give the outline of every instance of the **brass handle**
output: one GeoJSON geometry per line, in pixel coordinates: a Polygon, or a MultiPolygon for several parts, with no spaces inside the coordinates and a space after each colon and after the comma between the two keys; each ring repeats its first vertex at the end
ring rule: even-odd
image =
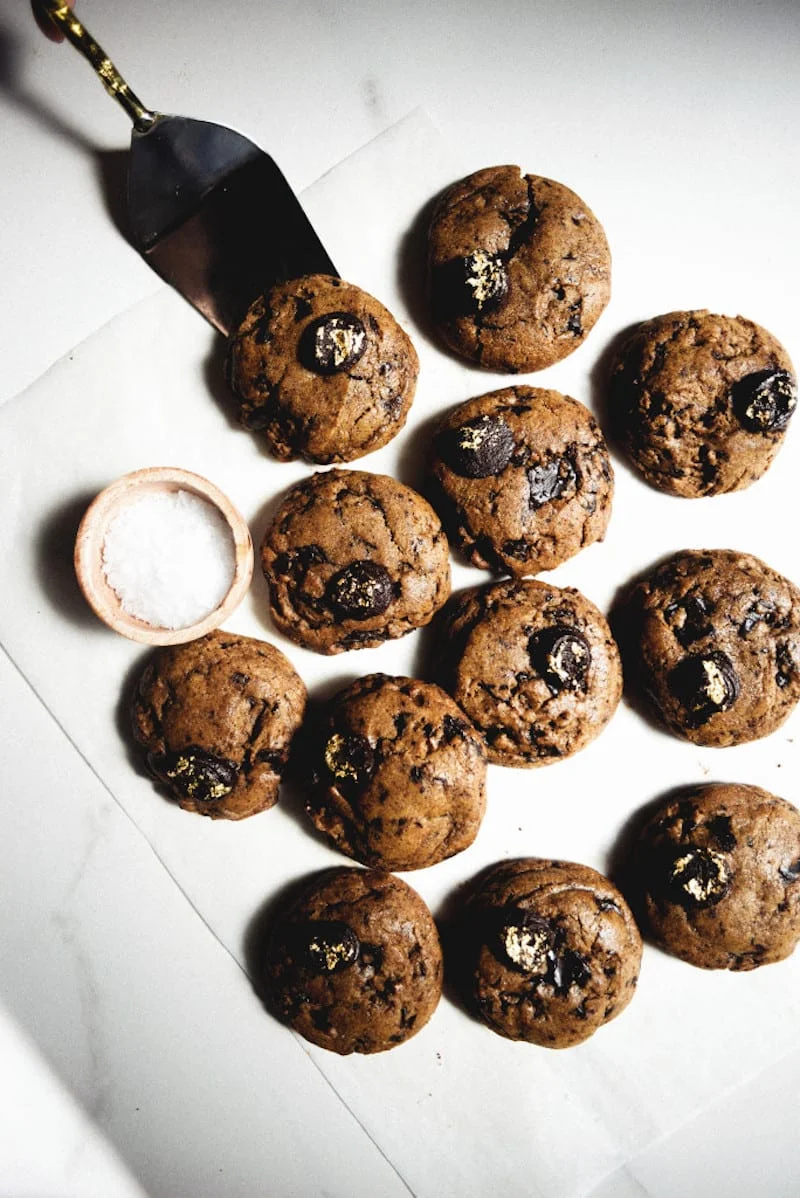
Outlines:
{"type": "Polygon", "coordinates": [[[124,109],[138,132],[146,132],[157,121],[158,113],[148,110],[133,92],[122,76],[103,50],[63,0],[36,0],[37,6],[43,15],[53,23],[89,62],[100,78],[107,91],[124,109]]]}

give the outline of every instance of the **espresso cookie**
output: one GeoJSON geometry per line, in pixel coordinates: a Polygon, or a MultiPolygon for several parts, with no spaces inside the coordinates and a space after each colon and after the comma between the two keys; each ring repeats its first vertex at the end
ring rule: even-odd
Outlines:
{"type": "Polygon", "coordinates": [[[747,970],[784,959],[791,954],[800,939],[800,812],[791,804],[755,786],[736,784],[710,784],[689,789],[663,806],[640,833],[635,856],[635,879],[653,936],[673,954],[701,968],[747,970]]]}
{"type": "Polygon", "coordinates": [[[261,551],[262,566],[269,585],[272,617],[280,631],[306,647],[328,655],[354,648],[372,647],[427,623],[448,597],[450,586],[448,544],[437,515],[419,494],[388,476],[355,471],[334,470],[313,475],[290,490],[268,530],[261,551]]]}
{"type": "Polygon", "coordinates": [[[323,872],[276,922],[267,952],[265,978],[267,998],[275,1012],[309,1042],[341,1054],[374,1053],[393,1048],[413,1036],[428,1022],[440,999],[442,986],[442,956],[436,925],[422,898],[403,881],[384,872],[342,868],[323,872]]]}
{"type": "Polygon", "coordinates": [[[486,756],[483,741],[453,700],[434,684],[374,673],[357,681],[337,694],[330,704],[317,741],[314,790],[306,807],[313,822],[338,848],[360,862],[390,870],[410,870],[432,865],[465,849],[475,840],[485,809],[486,756]]]}
{"type": "Polygon", "coordinates": [[[184,809],[217,818],[242,819],[275,805],[281,773],[287,761],[291,741],[302,720],[306,701],[305,686],[287,659],[272,645],[254,639],[217,631],[191,642],[160,650],[144,671],[132,705],[133,735],[145,751],[148,768],[184,809]]]}
{"type": "Polygon", "coordinates": [[[800,590],[756,557],[730,550],[686,551],[675,555],[635,586],[625,607],[631,675],[638,673],[642,688],[650,696],[671,731],[697,744],[712,746],[736,745],[766,736],[782,724],[800,698],[800,590]]]}
{"type": "Polygon", "coordinates": [[[522,173],[516,165],[482,169],[452,186],[437,203],[428,233],[428,278],[433,319],[444,342],[458,354],[491,370],[514,372],[540,370],[566,357],[583,342],[610,298],[610,254],[604,231],[592,212],[575,193],[556,181],[522,173]]]}
{"type": "Polygon", "coordinates": [[[486,394],[461,405],[443,421],[434,441],[432,471],[434,491],[450,537],[474,565],[520,576],[552,569],[604,535],[611,513],[613,474],[605,441],[592,415],[582,404],[553,390],[517,386],[486,394]]]}
{"type": "Polygon", "coordinates": [[[588,1039],[597,1029],[621,1013],[633,997],[642,958],[642,941],[633,917],[621,893],[609,880],[585,865],[529,858],[500,862],[482,876],[460,919],[455,947],[461,957],[459,967],[467,1001],[491,1029],[502,1036],[552,1048],[567,1048],[588,1039]]]}
{"type": "Polygon", "coordinates": [[[720,316],[704,310],[668,313],[641,324],[622,347],[611,377],[610,408],[616,432],[632,461],[650,484],[671,494],[688,498],[745,489],[765,473],[781,446],[797,401],[797,383],[788,353],[769,332],[743,317],[720,316]]]}
{"type": "Polygon", "coordinates": [[[246,427],[262,435],[272,453],[281,460],[302,457],[321,464],[354,460],[384,445],[403,428],[413,398],[418,374],[418,359],[410,339],[383,305],[358,287],[332,276],[312,275],[278,284],[252,304],[229,346],[228,377],[239,404],[240,419],[246,427]]]}
{"type": "Polygon", "coordinates": [[[442,683],[486,739],[489,761],[500,765],[530,767],[548,764],[576,753],[597,737],[613,715],[621,696],[622,676],[618,650],[603,614],[578,591],[529,580],[504,582],[464,592],[453,601],[446,612],[443,631],[444,648],[438,671],[442,683]]]}

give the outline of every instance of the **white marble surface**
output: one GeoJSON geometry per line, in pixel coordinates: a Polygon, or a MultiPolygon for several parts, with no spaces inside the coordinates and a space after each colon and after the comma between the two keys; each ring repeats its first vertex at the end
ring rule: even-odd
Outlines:
{"type": "MultiPolygon", "coordinates": [[[[494,3],[246,3],[242,0],[107,3],[79,0],[79,11],[145,99],[165,108],[236,125],[269,148],[298,189],[417,104],[425,105],[467,169],[506,160],[569,182],[605,217],[615,254],[614,325],[677,305],[742,310],[771,328],[800,357],[795,280],[800,267],[797,240],[785,239],[800,202],[795,143],[800,92],[800,12],[793,3],[494,3]],[[639,309],[644,271],[650,308],[639,309]]],[[[106,1182],[113,1161],[96,1142],[98,1128],[149,1194],[395,1195],[409,1189],[290,1036],[282,1059],[262,1037],[263,1015],[238,968],[171,882],[150,849],[12,666],[0,657],[4,825],[0,846],[2,1002],[83,1111],[65,1110],[56,1084],[47,1102],[34,1087],[50,1085],[22,1043],[0,1075],[3,1108],[17,1112],[0,1133],[0,1193],[130,1193],[135,1181],[106,1182]]],[[[115,151],[126,141],[125,122],[69,47],[52,47],[34,30],[25,0],[8,0],[0,10],[0,260],[3,264],[3,397],[11,397],[100,324],[159,286],[114,229],[98,188],[97,152],[115,151]]],[[[796,1105],[792,1100],[796,1053],[712,1105],[702,1118],[636,1157],[595,1191],[595,1198],[705,1193],[789,1195],[800,1191],[796,1105]]],[[[536,1179],[520,1176],[512,1194],[531,1192],[536,1179]]]]}

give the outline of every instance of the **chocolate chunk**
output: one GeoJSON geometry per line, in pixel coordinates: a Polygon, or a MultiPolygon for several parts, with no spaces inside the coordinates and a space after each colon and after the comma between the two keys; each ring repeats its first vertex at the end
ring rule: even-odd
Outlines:
{"type": "Polygon", "coordinates": [[[324,974],[338,972],[352,966],[359,958],[360,944],[356,935],[348,925],[340,921],[312,921],[292,927],[287,948],[298,957],[298,963],[315,974],[324,974]]]}
{"type": "Polygon", "coordinates": [[[327,601],[340,619],[366,620],[381,614],[387,609],[394,599],[394,588],[387,570],[381,564],[368,560],[358,560],[339,571],[329,580],[326,590],[327,601]]]}
{"type": "Polygon", "coordinates": [[[444,430],[437,439],[437,447],[442,460],[458,475],[469,478],[481,478],[497,475],[507,466],[514,452],[515,444],[511,430],[502,418],[485,415],[471,420],[459,428],[444,430]]]}
{"type": "Polygon", "coordinates": [[[765,370],[745,376],[731,388],[731,397],[735,413],[743,427],[753,432],[768,432],[784,430],[796,407],[798,396],[796,382],[788,372],[780,370],[765,370]]]}
{"type": "Polygon", "coordinates": [[[583,955],[563,946],[563,933],[545,920],[521,908],[508,908],[502,913],[499,934],[499,942],[502,958],[516,970],[540,979],[544,984],[551,985],[558,995],[567,995],[572,985],[585,986],[592,974],[583,955]]]}
{"type": "Polygon", "coordinates": [[[666,864],[667,868],[664,886],[667,897],[672,901],[688,909],[714,905],[727,894],[730,884],[730,870],[723,855],[711,849],[700,847],[678,846],[666,864]]]}
{"type": "Polygon", "coordinates": [[[437,267],[431,277],[432,305],[438,318],[446,320],[498,310],[508,297],[509,279],[503,255],[477,250],[466,256],[453,259],[437,267]]]}
{"type": "Polygon", "coordinates": [[[366,738],[356,733],[346,734],[334,733],[326,743],[323,754],[325,765],[339,787],[350,792],[361,788],[370,780],[375,768],[375,753],[366,738]]]}
{"type": "Polygon", "coordinates": [[[714,608],[699,592],[686,595],[680,602],[672,604],[665,608],[664,614],[677,640],[684,647],[710,634],[712,630],[709,618],[714,608]]]}
{"type": "Polygon", "coordinates": [[[308,324],[302,334],[298,348],[298,357],[303,365],[319,374],[329,375],[350,370],[359,360],[365,351],[367,342],[366,330],[362,321],[354,314],[341,311],[325,314],[308,324]]]}
{"type": "Polygon", "coordinates": [[[800,858],[786,866],[779,867],[779,875],[785,883],[790,884],[800,879],[800,858]]]}
{"type": "Polygon", "coordinates": [[[212,754],[194,745],[181,750],[148,756],[148,763],[155,774],[169,785],[184,798],[202,802],[209,802],[223,798],[233,790],[240,770],[235,763],[212,754]]]}
{"type": "Polygon", "coordinates": [[[544,680],[553,695],[565,690],[577,690],[585,687],[591,659],[591,652],[587,640],[577,629],[562,625],[558,625],[535,634],[530,639],[528,649],[532,665],[544,680]]]}
{"type": "Polygon", "coordinates": [[[776,677],[776,683],[780,688],[784,688],[790,684],[795,671],[795,665],[790,646],[787,642],[782,642],[777,645],[776,652],[776,664],[777,668],[776,677]]]}
{"type": "Polygon", "coordinates": [[[684,657],[670,673],[668,683],[671,691],[685,708],[688,714],[687,723],[689,727],[698,727],[705,723],[714,715],[728,710],[739,696],[739,682],[732,663],[726,654],[720,651],[713,651],[707,654],[695,654],[684,657]]]}
{"type": "Polygon", "coordinates": [[[737,840],[732,831],[730,815],[720,814],[713,817],[707,824],[708,830],[721,852],[731,852],[737,847],[737,840]]]}
{"type": "Polygon", "coordinates": [[[569,490],[574,491],[577,485],[576,471],[571,461],[563,457],[553,457],[543,463],[529,468],[528,473],[530,506],[534,510],[555,499],[559,498],[569,490]]]}
{"type": "Polygon", "coordinates": [[[740,625],[738,630],[740,637],[746,637],[761,621],[770,626],[774,623],[776,616],[776,610],[774,604],[768,600],[759,599],[751,605],[740,625]]]}

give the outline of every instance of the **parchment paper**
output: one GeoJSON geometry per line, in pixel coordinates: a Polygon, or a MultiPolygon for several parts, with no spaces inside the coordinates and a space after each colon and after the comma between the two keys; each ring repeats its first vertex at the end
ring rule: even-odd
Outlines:
{"type": "MultiPolygon", "coordinates": [[[[209,327],[166,288],[104,327],[0,412],[4,480],[0,508],[5,554],[0,580],[0,640],[79,750],[122,805],[204,921],[233,955],[245,965],[259,915],[284,885],[313,870],[348,861],[321,844],[291,797],[271,811],[235,825],[184,813],[156,794],[130,750],[125,715],[130,688],[148,654],[102,627],[83,603],[71,573],[72,540],[82,512],[95,492],[126,471],[149,465],[180,465],[212,479],[248,517],[257,544],[284,489],[310,472],[306,464],[276,464],[226,414],[220,347],[209,327]]],[[[625,1013],[580,1047],[559,1053],[504,1041],[471,1019],[446,996],[429,1025],[408,1044],[378,1057],[344,1059],[297,1043],[313,1057],[416,1194],[576,1196],[731,1087],[800,1044],[800,957],[745,975],[704,973],[647,947],[637,994],[625,1013]]],[[[490,769],[488,814],[475,846],[448,862],[405,877],[439,913],[462,881],[502,856],[553,855],[609,870],[623,827],[641,806],[674,785],[712,778],[752,782],[797,798],[799,714],[768,739],[736,749],[703,750],[670,738],[623,704],[602,737],[575,758],[537,771],[490,769]]],[[[445,184],[483,163],[457,163],[423,113],[416,112],[340,165],[305,193],[302,200],[342,275],[373,293],[395,313],[414,339],[422,359],[419,389],[407,428],[390,446],[351,465],[416,481],[436,413],[508,381],[461,365],[430,343],[420,325],[420,238],[426,204],[445,184]]],[[[799,544],[774,513],[792,511],[797,446],[790,443],[765,479],[743,494],[687,503],[653,493],[617,461],[617,492],[609,536],[551,574],[554,583],[577,586],[605,610],[630,576],[667,552],[684,547],[735,547],[757,554],[790,576],[800,577],[799,544]]],[[[264,582],[259,577],[227,628],[273,640],[290,657],[314,696],[325,696],[354,677],[374,670],[419,672],[425,639],[417,633],[380,648],[325,659],[288,643],[269,625],[264,582]]],[[[558,388],[592,405],[592,370],[615,332],[652,312],[644,278],[636,311],[613,304],[585,345],[564,363],[524,381],[558,388]]],[[[454,565],[454,588],[487,580],[479,571],[454,565]]],[[[293,1035],[265,1014],[262,1034],[273,1039],[293,1035]]]]}

